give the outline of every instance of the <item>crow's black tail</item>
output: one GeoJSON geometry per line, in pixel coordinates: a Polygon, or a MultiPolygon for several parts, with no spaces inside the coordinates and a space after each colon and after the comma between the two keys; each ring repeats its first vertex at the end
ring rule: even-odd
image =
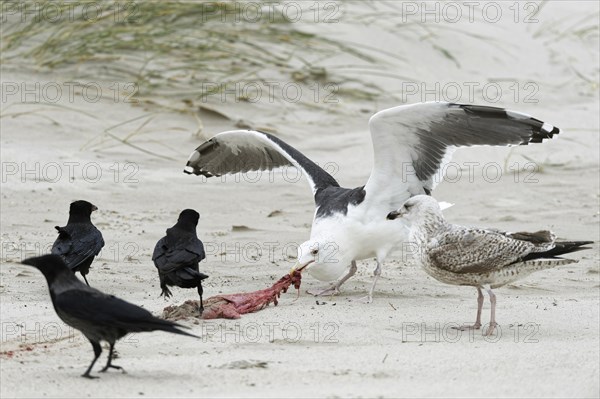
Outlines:
{"type": "Polygon", "coordinates": [[[187,328],[177,323],[172,323],[169,325],[165,325],[159,329],[162,331],[188,336],[196,338],[200,338],[200,337],[184,331],[179,328],[187,328]]]}
{"type": "Polygon", "coordinates": [[[133,332],[140,331],[163,331],[177,334],[184,335],[196,338],[200,338],[200,337],[184,331],[179,328],[188,328],[181,325],[170,321],[155,317],[151,317],[153,318],[142,321],[138,321],[135,325],[130,326],[129,330],[133,332]]]}
{"type": "Polygon", "coordinates": [[[564,241],[562,242],[555,242],[555,247],[550,250],[542,252],[530,253],[521,260],[526,261],[536,259],[549,259],[556,258],[561,255],[578,251],[587,249],[591,248],[582,246],[593,243],[593,241],[564,241]]]}

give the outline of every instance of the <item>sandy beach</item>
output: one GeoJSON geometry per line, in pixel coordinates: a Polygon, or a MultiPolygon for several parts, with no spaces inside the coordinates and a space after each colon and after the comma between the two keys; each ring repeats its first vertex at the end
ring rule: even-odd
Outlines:
{"type": "MultiPolygon", "coordinates": [[[[57,106],[24,104],[22,95],[9,95],[2,99],[1,141],[2,156],[0,306],[1,319],[0,396],[7,397],[584,397],[600,397],[600,252],[600,172],[598,26],[592,39],[568,35],[548,36],[599,13],[596,2],[580,2],[574,15],[562,19],[570,4],[551,1],[537,14],[538,24],[516,24],[506,15],[498,24],[459,22],[440,39],[452,49],[453,59],[438,58],[417,39],[395,49],[392,35],[380,33],[378,24],[325,26],[335,34],[348,33],[348,39],[376,43],[411,60],[399,74],[413,76],[434,86],[434,82],[485,83],[515,79],[521,89],[519,101],[507,93],[495,103],[486,102],[478,88],[471,102],[505,107],[530,114],[563,129],[552,141],[515,148],[467,148],[456,151],[452,174],[434,190],[434,198],[456,204],[444,213],[451,223],[504,229],[509,231],[551,229],[562,239],[595,241],[591,249],[571,255],[580,262],[537,273],[497,291],[498,335],[491,337],[450,328],[475,321],[476,289],[442,285],[412,264],[406,251],[396,251],[386,262],[371,305],[351,301],[363,296],[371,283],[375,260],[360,261],[357,275],[343,286],[341,296],[316,298],[304,291],[324,284],[305,274],[298,300],[293,290],[283,295],[279,304],[237,320],[183,321],[200,340],[157,332],[129,335],[116,345],[119,363],[128,373],[110,372],[93,381],[78,378],[92,359],[91,345],[81,334],[65,325],[54,312],[43,275],[18,263],[28,257],[47,253],[56,237],[54,225],[65,225],[70,201],[86,198],[100,208],[91,218],[107,242],[87,278],[92,286],[161,314],[164,307],[196,298],[194,290],[173,289],[174,297],[167,301],[160,297],[158,277],[151,259],[152,249],[183,208],[195,208],[201,215],[198,231],[208,254],[200,269],[211,277],[204,284],[205,296],[252,291],[270,286],[294,264],[297,245],[308,238],[315,206],[308,185],[293,169],[209,179],[182,174],[188,154],[209,136],[239,126],[239,120],[272,128],[274,133],[330,171],[344,187],[358,187],[367,181],[373,160],[372,146],[367,124],[370,114],[401,102],[364,100],[338,103],[339,113],[326,108],[305,109],[288,102],[280,113],[268,102],[250,104],[213,101],[209,104],[232,118],[201,110],[195,115],[161,112],[146,126],[136,122],[110,130],[120,138],[139,127],[141,134],[132,143],[151,154],[106,137],[106,129],[148,114],[148,109],[106,97],[92,103],[80,95],[57,106]],[[469,31],[497,38],[499,45],[468,44],[469,31]],[[535,102],[525,102],[525,82],[536,82],[535,102]]],[[[17,70],[7,65],[2,70],[2,83],[64,82],[68,77],[17,70]]],[[[374,76],[373,82],[389,85],[390,92],[400,93],[403,82],[374,76]]],[[[417,84],[416,92],[404,98],[408,103],[426,100],[417,84]]],[[[489,320],[489,302],[485,300],[483,321],[489,320]]],[[[465,91],[459,101],[469,102],[465,91]]]]}

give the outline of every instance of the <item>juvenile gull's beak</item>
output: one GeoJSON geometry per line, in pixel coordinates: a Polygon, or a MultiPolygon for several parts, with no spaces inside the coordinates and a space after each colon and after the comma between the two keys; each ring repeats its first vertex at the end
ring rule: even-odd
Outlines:
{"type": "Polygon", "coordinates": [[[394,220],[399,217],[402,217],[403,213],[401,211],[397,210],[395,211],[393,211],[388,214],[387,217],[388,220],[394,220]]]}

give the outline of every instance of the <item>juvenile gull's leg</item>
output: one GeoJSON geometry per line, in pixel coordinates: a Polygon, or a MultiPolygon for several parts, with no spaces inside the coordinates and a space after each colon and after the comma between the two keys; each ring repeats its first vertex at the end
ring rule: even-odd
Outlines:
{"type": "Polygon", "coordinates": [[[325,288],[310,289],[306,292],[315,296],[327,296],[336,295],[340,293],[339,289],[341,286],[343,284],[356,273],[357,269],[356,261],[355,263],[354,259],[351,263],[351,266],[347,274],[343,277],[337,282],[325,288]]]}
{"type": "Polygon", "coordinates": [[[487,286],[486,289],[490,298],[491,308],[491,314],[489,326],[487,330],[484,335],[489,336],[493,334],[497,325],[495,317],[496,301],[496,296],[493,292],[491,288],[492,287],[487,286]]]}
{"type": "Polygon", "coordinates": [[[368,295],[357,300],[355,300],[361,302],[366,303],[371,303],[373,299],[373,293],[377,282],[381,274],[381,264],[378,259],[377,261],[377,265],[374,271],[374,280],[372,285],[368,293],[368,295]]]}
{"type": "Polygon", "coordinates": [[[473,325],[470,325],[458,327],[452,327],[452,328],[463,331],[465,330],[474,329],[480,329],[481,327],[481,316],[484,299],[483,293],[480,287],[477,287],[478,295],[477,301],[478,305],[476,321],[473,325]]]}

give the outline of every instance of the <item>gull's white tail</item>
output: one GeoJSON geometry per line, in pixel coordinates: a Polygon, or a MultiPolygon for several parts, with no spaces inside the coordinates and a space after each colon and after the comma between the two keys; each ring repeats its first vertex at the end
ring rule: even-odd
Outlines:
{"type": "Polygon", "coordinates": [[[438,202],[439,206],[442,211],[451,207],[455,205],[452,203],[441,201],[442,202],[438,202]]]}

